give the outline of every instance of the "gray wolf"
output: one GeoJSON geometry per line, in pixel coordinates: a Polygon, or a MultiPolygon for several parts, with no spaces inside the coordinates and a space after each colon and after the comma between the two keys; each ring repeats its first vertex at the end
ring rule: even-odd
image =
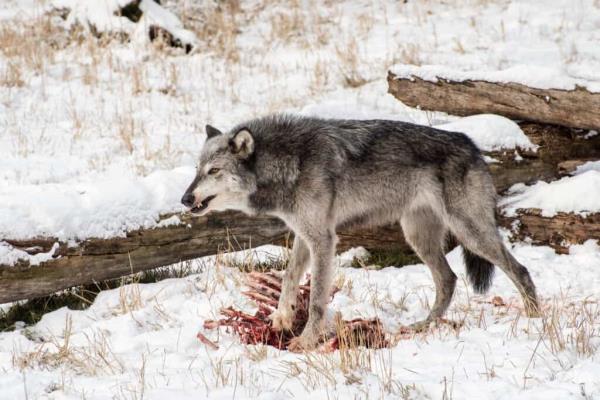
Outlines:
{"type": "Polygon", "coordinates": [[[278,309],[270,316],[276,329],[289,329],[293,320],[299,280],[309,265],[312,269],[309,319],[304,331],[290,347],[295,350],[314,348],[322,328],[332,279],[332,266],[336,245],[336,228],[400,222],[406,240],[430,269],[436,289],[435,301],[427,318],[413,325],[414,329],[423,329],[443,315],[451,300],[457,279],[445,259],[445,244],[449,236],[462,245],[468,278],[477,292],[485,292],[490,286],[495,264],[505,272],[520,292],[528,316],[537,316],[539,311],[535,287],[526,268],[513,257],[501,241],[495,219],[495,191],[490,174],[479,150],[466,135],[403,122],[380,120],[338,120],[276,115],[248,121],[224,133],[211,126],[206,126],[207,140],[201,152],[196,176],[182,198],[182,203],[198,214],[227,209],[239,210],[251,215],[266,214],[281,218],[295,234],[290,262],[286,271],[278,309]]]}

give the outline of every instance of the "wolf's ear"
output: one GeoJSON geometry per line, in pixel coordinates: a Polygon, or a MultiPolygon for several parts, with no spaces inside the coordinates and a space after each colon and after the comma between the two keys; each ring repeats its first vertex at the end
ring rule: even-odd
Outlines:
{"type": "Polygon", "coordinates": [[[254,151],[254,139],[250,131],[246,128],[241,128],[229,141],[229,145],[231,152],[235,154],[244,159],[249,157],[254,151]]]}
{"type": "Polygon", "coordinates": [[[222,134],[223,133],[216,128],[212,126],[207,124],[205,128],[207,136],[207,139],[209,139],[222,134]]]}

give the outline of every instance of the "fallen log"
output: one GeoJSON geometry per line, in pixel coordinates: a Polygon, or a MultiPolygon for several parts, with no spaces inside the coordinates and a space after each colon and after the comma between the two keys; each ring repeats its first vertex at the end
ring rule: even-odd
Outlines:
{"type": "Polygon", "coordinates": [[[574,171],[576,167],[588,161],[600,159],[600,135],[589,137],[579,130],[553,125],[545,125],[527,122],[523,122],[519,124],[522,130],[532,143],[539,147],[536,152],[519,149],[510,149],[504,151],[485,153],[499,162],[489,164],[496,188],[501,193],[517,182],[533,183],[539,180],[552,181],[574,171]]]}
{"type": "MultiPolygon", "coordinates": [[[[44,296],[73,286],[115,278],[134,273],[218,253],[222,251],[246,249],[266,244],[286,245],[290,237],[287,227],[278,219],[267,217],[248,217],[238,212],[226,212],[199,217],[188,214],[180,215],[181,224],[127,232],[126,236],[107,239],[91,239],[83,241],[74,246],[53,238],[39,238],[24,240],[3,239],[7,244],[32,254],[46,253],[55,248],[52,259],[34,267],[23,261],[13,266],[0,265],[0,303],[44,296]]],[[[398,250],[411,251],[404,241],[399,226],[388,226],[379,228],[356,230],[343,230],[339,232],[338,252],[354,247],[362,246],[375,251],[398,250]]],[[[172,216],[166,214],[163,220],[172,216]]]]}
{"type": "Polygon", "coordinates": [[[435,81],[423,79],[417,76],[400,77],[390,71],[388,75],[389,92],[406,105],[432,111],[441,111],[454,115],[465,116],[484,113],[491,113],[505,116],[512,119],[530,121],[547,124],[552,124],[581,129],[600,129],[600,93],[592,93],[581,87],[577,87],[573,90],[547,89],[532,88],[518,83],[492,82],[480,80],[467,80],[455,81],[443,78],[436,78],[435,81]]]}
{"type": "Polygon", "coordinates": [[[551,217],[544,217],[541,210],[532,208],[530,209],[518,209],[516,216],[508,217],[504,215],[500,216],[500,224],[510,230],[514,239],[520,240],[529,239],[533,245],[547,245],[552,247],[557,253],[566,254],[569,252],[569,245],[574,244],[581,244],[590,239],[600,239],[600,213],[589,214],[585,216],[577,214],[560,212],[551,217]]]}
{"type": "Polygon", "coordinates": [[[498,192],[502,192],[517,182],[531,183],[540,180],[550,181],[556,179],[565,173],[564,165],[572,166],[590,160],[600,159],[600,135],[591,136],[581,129],[575,128],[600,128],[600,93],[590,93],[580,88],[573,91],[534,89],[519,84],[476,81],[449,81],[445,79],[438,79],[434,82],[415,77],[399,78],[394,73],[388,72],[388,92],[407,105],[428,110],[440,111],[463,116],[485,113],[493,113],[525,121],[518,124],[534,145],[539,145],[538,151],[534,152],[521,149],[509,149],[505,151],[485,153],[500,162],[489,165],[498,192]],[[581,122],[584,118],[594,124],[581,122]],[[546,96],[550,99],[550,103],[545,102],[546,96]],[[570,118],[568,123],[563,118],[570,118]],[[541,123],[533,123],[528,121],[536,121],[541,123]]]}
{"type": "MultiPolygon", "coordinates": [[[[199,217],[187,214],[180,216],[182,224],[178,225],[133,231],[124,237],[84,240],[74,247],[52,238],[42,238],[26,240],[4,240],[14,247],[25,250],[33,254],[50,251],[55,243],[59,244],[54,253],[55,258],[33,267],[26,262],[21,262],[14,266],[0,266],[0,303],[44,296],[69,287],[116,278],[130,274],[226,251],[246,249],[266,244],[287,245],[292,237],[282,221],[267,217],[248,217],[234,211],[199,217]]],[[[584,217],[574,214],[560,213],[553,218],[543,217],[540,210],[519,210],[517,217],[508,217],[501,215],[499,221],[502,226],[512,231],[515,239],[531,238],[534,244],[552,246],[558,253],[567,253],[569,244],[582,243],[587,239],[600,237],[600,213],[584,217]]],[[[382,227],[339,231],[338,252],[357,246],[362,246],[373,252],[398,252],[409,255],[413,253],[404,240],[399,225],[391,225],[382,227]]]]}
{"type": "Polygon", "coordinates": [[[531,183],[540,180],[550,181],[558,178],[586,161],[600,159],[600,135],[589,135],[580,128],[600,128],[600,93],[591,93],[579,88],[572,91],[551,89],[547,90],[531,88],[519,84],[478,81],[451,81],[440,78],[434,82],[416,77],[398,77],[392,72],[388,72],[388,92],[407,105],[433,111],[440,111],[463,116],[485,113],[493,113],[525,121],[518,124],[532,143],[539,146],[536,152],[519,149],[512,149],[485,154],[500,162],[489,164],[498,192],[502,192],[517,182],[531,183]],[[542,123],[533,123],[527,121],[536,121],[542,123]]]}

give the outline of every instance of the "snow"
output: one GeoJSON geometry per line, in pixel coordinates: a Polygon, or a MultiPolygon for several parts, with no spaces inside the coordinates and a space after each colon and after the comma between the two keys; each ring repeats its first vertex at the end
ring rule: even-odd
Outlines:
{"type": "MultiPolygon", "coordinates": [[[[0,230],[3,236],[15,239],[21,239],[38,236],[51,236],[63,241],[71,239],[80,240],[90,238],[106,238],[122,236],[128,231],[140,228],[149,228],[159,223],[159,214],[166,212],[182,211],[183,207],[180,203],[181,189],[193,179],[196,171],[191,167],[182,167],[168,171],[157,171],[145,177],[127,176],[111,176],[97,181],[67,185],[53,183],[22,185],[17,188],[0,189],[0,203],[4,204],[0,212],[0,230]],[[27,199],[37,199],[42,201],[27,201],[27,199]]],[[[163,227],[166,222],[162,221],[163,227]]]]}
{"type": "Polygon", "coordinates": [[[7,20],[29,19],[41,16],[46,10],[43,4],[40,4],[40,0],[4,0],[2,9],[0,7],[0,21],[7,20]]]}
{"type": "MultiPolygon", "coordinates": [[[[497,273],[491,291],[486,295],[474,295],[466,283],[460,250],[454,250],[446,256],[459,277],[456,294],[448,314],[448,319],[465,322],[458,332],[446,326],[400,341],[391,349],[346,352],[346,368],[341,353],[298,355],[273,349],[241,345],[236,337],[225,331],[202,331],[221,346],[215,351],[208,349],[195,338],[204,320],[216,318],[220,307],[232,305],[248,312],[254,312],[254,306],[242,294],[242,274],[236,269],[222,265],[213,258],[202,260],[201,272],[190,276],[148,284],[134,284],[102,292],[88,309],[80,311],[63,308],[45,315],[36,325],[0,334],[0,384],[3,398],[28,398],[77,399],[84,393],[87,399],[105,399],[122,392],[155,400],[167,395],[171,398],[255,398],[266,399],[354,397],[395,398],[443,398],[443,392],[454,398],[530,399],[535,398],[580,398],[582,390],[592,399],[600,394],[600,382],[597,377],[600,360],[597,353],[590,355],[583,352],[576,336],[589,331],[591,346],[598,346],[600,279],[596,269],[600,262],[600,247],[593,241],[572,247],[570,255],[556,255],[551,248],[518,244],[512,249],[515,257],[528,266],[545,306],[554,313],[553,320],[529,319],[521,315],[518,292],[502,272],[497,273]],[[543,327],[545,322],[564,328],[563,347],[559,348],[543,327]],[[63,353],[64,361],[57,363],[52,358],[66,340],[70,343],[63,353]],[[494,307],[489,301],[499,295],[509,307],[494,307]],[[21,372],[11,366],[15,363],[28,361],[32,364],[21,372]]],[[[335,279],[342,287],[331,302],[331,312],[341,312],[345,319],[379,317],[388,332],[395,332],[400,326],[425,317],[435,293],[428,268],[420,264],[397,269],[392,267],[379,270],[339,268],[335,279]]]]}
{"type": "MultiPolygon", "coordinates": [[[[600,8],[594,0],[552,0],[542,6],[539,1],[375,2],[360,0],[321,3],[292,2],[267,6],[253,0],[241,2],[239,11],[211,2],[164,1],[160,13],[152,1],[144,0],[145,16],[138,25],[110,13],[120,0],[57,0],[74,7],[68,21],[43,17],[42,22],[66,26],[77,19],[108,28],[126,29],[132,36],[132,43],[85,41],[80,45],[68,37],[29,36],[50,3],[36,0],[3,0],[0,16],[0,265],[11,265],[23,259],[36,264],[52,256],[56,248],[33,257],[2,240],[48,235],[74,245],[84,238],[123,235],[127,230],[179,224],[179,199],[194,174],[194,164],[205,139],[203,128],[206,122],[225,130],[245,119],[274,112],[290,112],[331,118],[396,119],[466,133],[484,150],[536,149],[514,123],[497,116],[457,117],[409,108],[387,94],[386,74],[390,65],[397,72],[443,78],[512,80],[534,86],[573,89],[577,84],[598,92],[600,64],[598,40],[600,8]],[[197,45],[193,54],[147,46],[147,26],[159,20],[187,41],[194,35],[197,45]],[[18,70],[22,84],[4,84],[12,67],[18,70]],[[16,32],[18,46],[11,44],[11,31],[16,32]]],[[[213,258],[192,261],[200,271],[188,277],[103,291],[85,311],[62,309],[45,315],[38,324],[0,333],[0,399],[217,398],[474,398],[507,399],[600,397],[599,352],[583,350],[599,347],[600,250],[596,241],[590,240],[559,256],[550,248],[518,243],[511,250],[530,270],[550,317],[530,320],[519,313],[520,296],[500,270],[490,293],[480,297],[465,286],[464,270],[458,250],[447,255],[460,280],[448,318],[467,323],[458,333],[446,327],[400,342],[392,349],[351,354],[360,365],[342,365],[342,355],[302,355],[244,346],[226,332],[208,333],[221,347],[213,353],[194,339],[204,320],[215,317],[221,306],[233,305],[251,312],[254,306],[241,295],[242,274],[213,258]],[[487,302],[498,294],[511,307],[494,307],[487,302]],[[70,323],[69,346],[62,344],[70,323]],[[547,327],[556,327],[559,336],[553,336],[547,327]]],[[[377,270],[347,268],[353,257],[365,258],[364,248],[339,256],[336,281],[344,285],[331,304],[347,318],[380,316],[389,331],[425,316],[435,294],[430,275],[423,265],[377,270]]],[[[600,168],[597,161],[580,166],[573,175],[552,183],[515,186],[503,204],[509,211],[521,207],[540,207],[547,216],[559,211],[585,213],[598,210],[600,168]]],[[[266,260],[285,251],[276,247],[251,251],[251,256],[266,260]]],[[[235,254],[233,258],[246,262],[248,254],[235,254]]]]}
{"type": "Polygon", "coordinates": [[[70,10],[67,20],[67,25],[71,26],[78,23],[87,28],[93,27],[99,32],[108,32],[122,30],[126,32],[132,30],[135,24],[124,17],[115,15],[115,12],[129,3],[129,0],[54,0],[51,6],[61,9],[65,8],[70,10]]]}
{"type": "Polygon", "coordinates": [[[462,118],[448,123],[434,126],[437,128],[448,131],[461,132],[469,136],[478,147],[484,151],[497,151],[505,149],[513,149],[517,147],[528,150],[535,150],[538,148],[529,139],[515,122],[507,118],[501,116],[489,114],[481,114],[462,118]]]}
{"type": "Polygon", "coordinates": [[[589,171],[596,171],[600,172],[600,161],[589,161],[577,167],[573,174],[576,175],[589,171]]]}
{"type": "Polygon", "coordinates": [[[426,65],[418,66],[401,64],[393,66],[390,70],[398,78],[412,78],[416,77],[431,82],[436,82],[440,79],[444,80],[461,82],[469,80],[474,81],[484,81],[498,83],[516,83],[535,88],[544,89],[551,89],[574,90],[578,87],[582,87],[591,92],[600,92],[600,77],[596,75],[585,79],[570,76],[564,71],[558,68],[527,65],[517,65],[501,70],[461,70],[441,65],[426,65]]]}
{"type": "Polygon", "coordinates": [[[599,134],[598,133],[596,130],[590,130],[584,137],[585,139],[589,139],[599,134]]]}
{"type": "Polygon", "coordinates": [[[31,255],[24,251],[16,248],[3,241],[0,241],[0,259],[7,265],[13,265],[22,260],[27,262],[31,265],[36,266],[53,258],[54,254],[59,247],[59,242],[54,243],[50,250],[47,252],[43,252],[31,255]]]}
{"type": "Polygon", "coordinates": [[[198,42],[194,33],[185,29],[177,16],[152,0],[141,0],[139,7],[143,14],[139,21],[133,23],[128,18],[116,15],[117,11],[122,7],[132,2],[131,0],[52,0],[51,6],[60,9],[70,9],[65,25],[69,27],[79,24],[88,29],[94,29],[98,32],[125,32],[136,42],[145,45],[149,42],[148,30],[150,26],[155,25],[165,29],[181,42],[194,45],[198,42]]]}
{"type": "Polygon", "coordinates": [[[516,184],[509,189],[507,197],[503,198],[499,203],[506,215],[514,216],[519,208],[534,208],[541,209],[543,217],[551,217],[560,212],[571,212],[584,215],[595,212],[600,212],[600,171],[597,162],[588,167],[578,169],[575,176],[568,177],[549,183],[540,181],[530,186],[523,184],[516,184]]]}
{"type": "Polygon", "coordinates": [[[182,222],[178,215],[174,215],[164,219],[160,220],[160,222],[155,226],[158,228],[172,226],[180,225],[182,222]]]}
{"type": "Polygon", "coordinates": [[[175,37],[179,39],[183,43],[194,45],[197,45],[197,39],[194,33],[184,28],[180,20],[170,11],[162,7],[153,0],[142,0],[139,6],[143,13],[142,17],[138,23],[139,24],[145,27],[144,32],[147,32],[148,27],[155,25],[159,26],[165,29],[175,37]]]}

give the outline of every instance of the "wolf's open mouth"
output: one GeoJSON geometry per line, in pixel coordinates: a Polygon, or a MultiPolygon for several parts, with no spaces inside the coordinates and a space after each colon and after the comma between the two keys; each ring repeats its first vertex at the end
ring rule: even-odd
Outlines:
{"type": "Polygon", "coordinates": [[[198,213],[204,210],[208,207],[209,202],[215,198],[216,196],[217,195],[213,195],[206,198],[200,203],[198,205],[194,205],[191,209],[190,211],[193,213],[198,213]]]}

